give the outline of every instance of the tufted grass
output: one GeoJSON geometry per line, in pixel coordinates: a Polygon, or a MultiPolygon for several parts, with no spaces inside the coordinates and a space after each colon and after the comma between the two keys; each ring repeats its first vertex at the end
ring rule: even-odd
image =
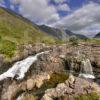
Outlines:
{"type": "Polygon", "coordinates": [[[100,95],[98,95],[95,93],[89,93],[91,94],[83,95],[79,96],[74,99],[76,100],[99,100],[100,99],[100,95]]]}

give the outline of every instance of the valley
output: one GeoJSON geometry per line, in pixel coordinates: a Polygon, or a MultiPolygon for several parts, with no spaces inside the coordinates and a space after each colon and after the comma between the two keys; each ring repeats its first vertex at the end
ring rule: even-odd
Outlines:
{"type": "Polygon", "coordinates": [[[0,8],[0,100],[99,100],[100,98],[100,41],[99,34],[98,34],[92,38],[90,38],[84,35],[75,33],[67,29],[61,29],[44,25],[38,25],[34,23],[20,15],[12,11],[12,10],[1,7],[0,8]]]}

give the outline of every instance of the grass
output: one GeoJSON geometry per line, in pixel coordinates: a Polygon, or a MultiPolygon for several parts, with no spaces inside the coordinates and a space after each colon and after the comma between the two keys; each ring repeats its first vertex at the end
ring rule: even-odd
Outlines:
{"type": "Polygon", "coordinates": [[[5,55],[5,56],[9,58],[13,56],[16,49],[16,44],[14,42],[7,40],[3,40],[1,37],[0,42],[0,53],[5,55]]]}
{"type": "Polygon", "coordinates": [[[98,95],[95,93],[89,93],[91,94],[83,95],[79,96],[74,99],[76,100],[99,100],[100,99],[100,95],[98,95]]]}
{"type": "Polygon", "coordinates": [[[86,42],[91,42],[100,43],[100,38],[89,38],[91,39],[82,40],[86,42]]]}
{"type": "Polygon", "coordinates": [[[66,73],[53,73],[51,76],[50,80],[44,82],[44,83],[41,87],[41,89],[46,89],[53,88],[57,86],[57,84],[65,82],[65,80],[69,79],[68,78],[68,74],[66,73]]]}
{"type": "MultiPolygon", "coordinates": [[[[29,43],[33,44],[38,42],[39,43],[54,44],[62,44],[67,42],[63,41],[58,40],[58,39],[46,34],[46,33],[41,32],[37,26],[37,25],[31,23],[31,22],[24,18],[18,15],[17,15],[13,12],[8,10],[8,11],[2,8],[0,8],[0,53],[4,54],[7,57],[12,57],[14,55],[14,51],[15,52],[18,45],[29,44],[29,43]]],[[[99,42],[100,40],[100,39],[96,39],[90,40],[90,39],[86,41],[95,41],[99,42]]],[[[75,41],[72,43],[76,43],[76,39],[75,41]]]]}
{"type": "Polygon", "coordinates": [[[0,9],[0,36],[5,39],[14,42],[19,45],[22,44],[27,44],[31,42],[33,43],[38,42],[44,42],[48,43],[49,42],[51,43],[55,41],[55,39],[49,35],[48,35],[45,33],[41,32],[37,26],[26,19],[18,15],[17,15],[10,11],[9,12],[1,8],[0,9]]]}
{"type": "Polygon", "coordinates": [[[50,36],[45,33],[41,32],[37,26],[26,19],[10,11],[8,11],[2,8],[0,8],[0,53],[4,54],[6,57],[10,57],[13,56],[17,46],[19,45],[32,43],[33,44],[38,42],[41,43],[39,42],[48,43],[55,43],[55,38],[54,38],[50,36]]]}

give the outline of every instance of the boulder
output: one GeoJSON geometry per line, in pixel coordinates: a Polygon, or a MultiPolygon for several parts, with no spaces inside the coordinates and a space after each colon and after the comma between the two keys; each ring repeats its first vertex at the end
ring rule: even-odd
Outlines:
{"type": "MultiPolygon", "coordinates": [[[[62,83],[58,84],[56,88],[48,89],[46,90],[44,95],[43,98],[46,96],[46,98],[48,97],[47,96],[52,99],[55,98],[59,98],[63,97],[65,99],[60,99],[62,100],[66,100],[64,97],[65,96],[66,96],[71,99],[68,100],[74,100],[75,98],[76,97],[80,95],[92,93],[94,92],[100,95],[100,86],[96,84],[93,82],[91,82],[85,79],[75,77],[71,75],[70,75],[69,79],[64,82],[66,83],[62,83]],[[71,84],[73,87],[70,87],[71,84]]],[[[42,99],[45,100],[46,100],[46,99],[42,99]]]]}
{"type": "Polygon", "coordinates": [[[35,83],[33,79],[28,79],[27,82],[27,89],[30,90],[31,90],[35,87],[35,83]]]}

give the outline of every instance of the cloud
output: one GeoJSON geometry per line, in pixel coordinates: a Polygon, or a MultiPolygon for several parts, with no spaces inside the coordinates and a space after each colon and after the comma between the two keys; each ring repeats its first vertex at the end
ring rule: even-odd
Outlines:
{"type": "Polygon", "coordinates": [[[22,0],[9,0],[14,4],[19,4],[21,1],[22,0]]]}
{"type": "MultiPolygon", "coordinates": [[[[88,1],[93,1],[87,4],[86,3],[80,8],[74,11],[73,12],[67,3],[72,1],[68,0],[10,0],[12,3],[10,7],[12,8],[10,9],[14,9],[14,5],[18,4],[19,6],[19,13],[23,15],[25,17],[36,23],[41,24],[45,24],[51,26],[53,26],[59,28],[68,29],[76,33],[86,34],[87,35],[91,36],[99,32],[100,30],[100,5],[99,3],[95,3],[95,0],[90,0],[88,1]],[[58,11],[69,11],[70,13],[70,14],[64,17],[59,18],[61,17],[59,15],[63,14],[62,13],[58,13],[58,11]],[[54,5],[50,3],[50,1],[54,1],[56,4],[54,5]]],[[[4,0],[0,0],[0,6],[5,6],[5,4],[4,0]]],[[[96,0],[98,1],[100,0],[96,0]]]]}
{"type": "Polygon", "coordinates": [[[56,3],[59,4],[59,3],[63,3],[67,0],[52,0],[56,3]]]}
{"type": "Polygon", "coordinates": [[[58,5],[57,9],[60,11],[70,11],[71,10],[69,6],[66,4],[60,4],[62,5],[58,5]]]}
{"type": "Polygon", "coordinates": [[[58,14],[56,9],[55,6],[49,4],[49,0],[41,0],[43,1],[39,0],[12,0],[10,1],[14,4],[19,4],[20,5],[19,12],[24,16],[28,18],[33,21],[34,21],[39,24],[44,24],[42,23],[47,24],[51,24],[51,22],[55,22],[59,20],[60,19],[59,14],[58,14]]]}
{"type": "Polygon", "coordinates": [[[53,25],[53,26],[61,28],[68,29],[74,31],[80,31],[81,33],[81,30],[85,29],[85,28],[90,26],[94,24],[99,24],[100,22],[100,12],[99,14],[100,10],[100,5],[96,3],[92,3],[94,2],[90,3],[86,5],[85,5],[81,8],[72,13],[72,14],[65,17],[53,25]]]}
{"type": "Polygon", "coordinates": [[[11,4],[10,7],[10,9],[14,10],[14,8],[15,10],[14,5],[11,4]]]}
{"type": "Polygon", "coordinates": [[[100,32],[100,24],[94,24],[92,25],[87,27],[81,30],[77,31],[74,32],[81,34],[80,33],[85,35],[89,37],[94,37],[94,35],[100,32]]]}
{"type": "Polygon", "coordinates": [[[4,0],[0,0],[0,3],[4,2],[2,1],[4,0]]]}
{"type": "Polygon", "coordinates": [[[4,0],[0,0],[0,6],[5,7],[6,7],[5,4],[4,0]]]}

